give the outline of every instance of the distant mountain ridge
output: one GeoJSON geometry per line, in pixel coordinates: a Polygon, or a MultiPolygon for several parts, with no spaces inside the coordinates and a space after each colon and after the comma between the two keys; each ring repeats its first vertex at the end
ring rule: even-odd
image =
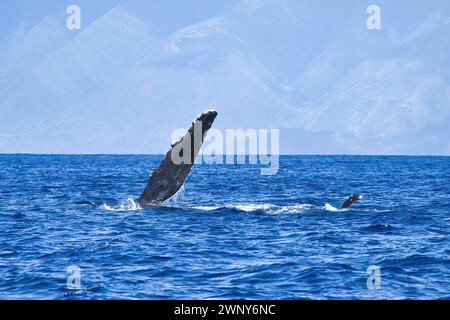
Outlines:
{"type": "Polygon", "coordinates": [[[178,127],[186,127],[198,112],[213,106],[220,112],[215,126],[219,128],[281,128],[281,152],[288,153],[436,154],[450,154],[449,127],[442,128],[450,115],[450,5],[443,3],[420,12],[420,18],[394,20],[389,10],[393,6],[384,0],[380,5],[386,12],[381,31],[370,31],[365,27],[367,4],[346,1],[336,10],[306,1],[266,1],[249,0],[230,4],[224,12],[176,29],[167,22],[166,30],[177,29],[169,35],[162,37],[157,26],[137,12],[137,3],[116,6],[71,37],[60,21],[48,16],[30,29],[19,23],[16,31],[0,42],[0,152],[87,153],[162,153],[166,151],[172,130],[178,127]]]}

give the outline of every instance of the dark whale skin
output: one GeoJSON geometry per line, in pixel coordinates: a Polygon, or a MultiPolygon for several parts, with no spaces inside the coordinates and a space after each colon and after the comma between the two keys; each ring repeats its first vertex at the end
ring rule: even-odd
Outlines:
{"type": "Polygon", "coordinates": [[[148,184],[138,200],[139,206],[145,207],[158,205],[172,196],[180,189],[188,175],[200,150],[202,144],[207,132],[211,127],[218,113],[213,110],[209,110],[200,114],[192,123],[192,125],[184,136],[177,142],[173,144],[158,168],[152,172],[149,178],[148,184]],[[172,152],[176,152],[181,149],[187,151],[189,147],[191,151],[190,161],[178,163],[173,163],[172,152]],[[201,141],[195,143],[194,134],[199,135],[194,133],[194,127],[198,128],[201,123],[202,130],[201,141]]]}
{"type": "Polygon", "coordinates": [[[353,203],[363,199],[363,196],[361,195],[352,195],[341,205],[340,209],[347,209],[351,207],[353,203]]]}

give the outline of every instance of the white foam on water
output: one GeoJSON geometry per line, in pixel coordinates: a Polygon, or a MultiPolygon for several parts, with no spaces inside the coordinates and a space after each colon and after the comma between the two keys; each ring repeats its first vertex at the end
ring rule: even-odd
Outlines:
{"type": "Polygon", "coordinates": [[[227,204],[229,205],[217,206],[196,206],[192,208],[205,211],[212,211],[217,210],[222,208],[225,209],[234,209],[240,211],[246,212],[250,212],[263,211],[269,214],[294,213],[300,213],[310,209],[314,208],[314,206],[307,204],[299,204],[286,206],[282,206],[271,204],[227,204]]]}
{"type": "Polygon", "coordinates": [[[226,208],[233,209],[235,209],[246,212],[252,212],[261,210],[264,211],[269,211],[275,207],[274,205],[268,204],[235,204],[237,205],[226,206],[226,208]]]}
{"type": "MultiPolygon", "coordinates": [[[[129,197],[116,206],[111,206],[105,203],[100,206],[101,209],[109,211],[121,212],[125,212],[141,210],[143,209],[137,201],[133,198],[129,197]]],[[[160,206],[167,207],[183,207],[179,203],[183,197],[184,193],[184,184],[171,198],[163,202],[160,206]]]]}
{"type": "Polygon", "coordinates": [[[278,212],[276,213],[281,213],[285,212],[290,213],[300,213],[314,208],[314,206],[309,204],[297,204],[295,205],[279,207],[278,212]]]}
{"type": "MultiPolygon", "coordinates": [[[[184,187],[182,187],[176,195],[162,204],[165,207],[185,209],[195,209],[207,212],[223,209],[232,209],[249,213],[258,211],[262,211],[268,214],[296,214],[305,212],[312,209],[320,209],[331,212],[344,212],[350,209],[339,209],[327,203],[322,207],[316,207],[310,204],[298,204],[283,206],[267,203],[258,204],[250,203],[229,204],[223,205],[204,205],[188,207],[181,205],[183,204],[178,203],[184,192],[184,187]]],[[[132,198],[128,198],[127,200],[123,201],[117,206],[111,206],[105,203],[100,206],[101,209],[109,211],[124,212],[134,211],[144,209],[132,198]]]]}
{"type": "Polygon", "coordinates": [[[111,206],[105,203],[103,203],[100,207],[101,209],[109,211],[122,212],[126,212],[140,210],[142,209],[138,202],[137,202],[132,198],[128,198],[127,200],[123,201],[117,206],[111,206]]]}
{"type": "Polygon", "coordinates": [[[212,211],[222,208],[219,206],[196,206],[192,208],[195,209],[196,209],[204,211],[212,211]]]}
{"type": "Polygon", "coordinates": [[[325,203],[325,204],[322,208],[323,210],[333,212],[342,212],[349,211],[349,209],[339,209],[331,205],[332,204],[325,203]]]}

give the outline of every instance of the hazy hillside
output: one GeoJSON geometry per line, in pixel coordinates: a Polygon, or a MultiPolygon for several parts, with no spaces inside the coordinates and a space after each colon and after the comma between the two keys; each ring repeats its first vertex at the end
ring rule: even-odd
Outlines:
{"type": "MultiPolygon", "coordinates": [[[[161,153],[166,151],[173,128],[186,127],[198,112],[213,107],[219,111],[217,128],[281,128],[282,151],[292,153],[450,154],[448,120],[450,116],[450,5],[443,1],[411,2],[407,8],[381,0],[383,28],[377,32],[366,29],[366,1],[343,1],[338,7],[327,1],[231,1],[207,6],[201,1],[189,2],[183,14],[161,2],[121,1],[78,31],[68,31],[59,16],[43,16],[37,24],[28,27],[28,21],[19,21],[9,34],[0,40],[0,152],[16,152],[161,153]]],[[[173,5],[179,9],[185,6],[176,0],[173,5]]]]}

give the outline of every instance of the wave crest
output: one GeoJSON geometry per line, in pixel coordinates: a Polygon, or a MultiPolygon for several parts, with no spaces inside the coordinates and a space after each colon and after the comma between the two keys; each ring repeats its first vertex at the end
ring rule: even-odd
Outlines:
{"type": "Polygon", "coordinates": [[[300,204],[285,206],[280,206],[272,204],[229,204],[231,205],[215,206],[196,206],[192,208],[204,211],[213,211],[221,209],[228,209],[240,211],[245,212],[253,212],[262,211],[266,213],[272,214],[291,213],[300,213],[310,209],[314,208],[314,206],[307,204],[300,204]]]}

